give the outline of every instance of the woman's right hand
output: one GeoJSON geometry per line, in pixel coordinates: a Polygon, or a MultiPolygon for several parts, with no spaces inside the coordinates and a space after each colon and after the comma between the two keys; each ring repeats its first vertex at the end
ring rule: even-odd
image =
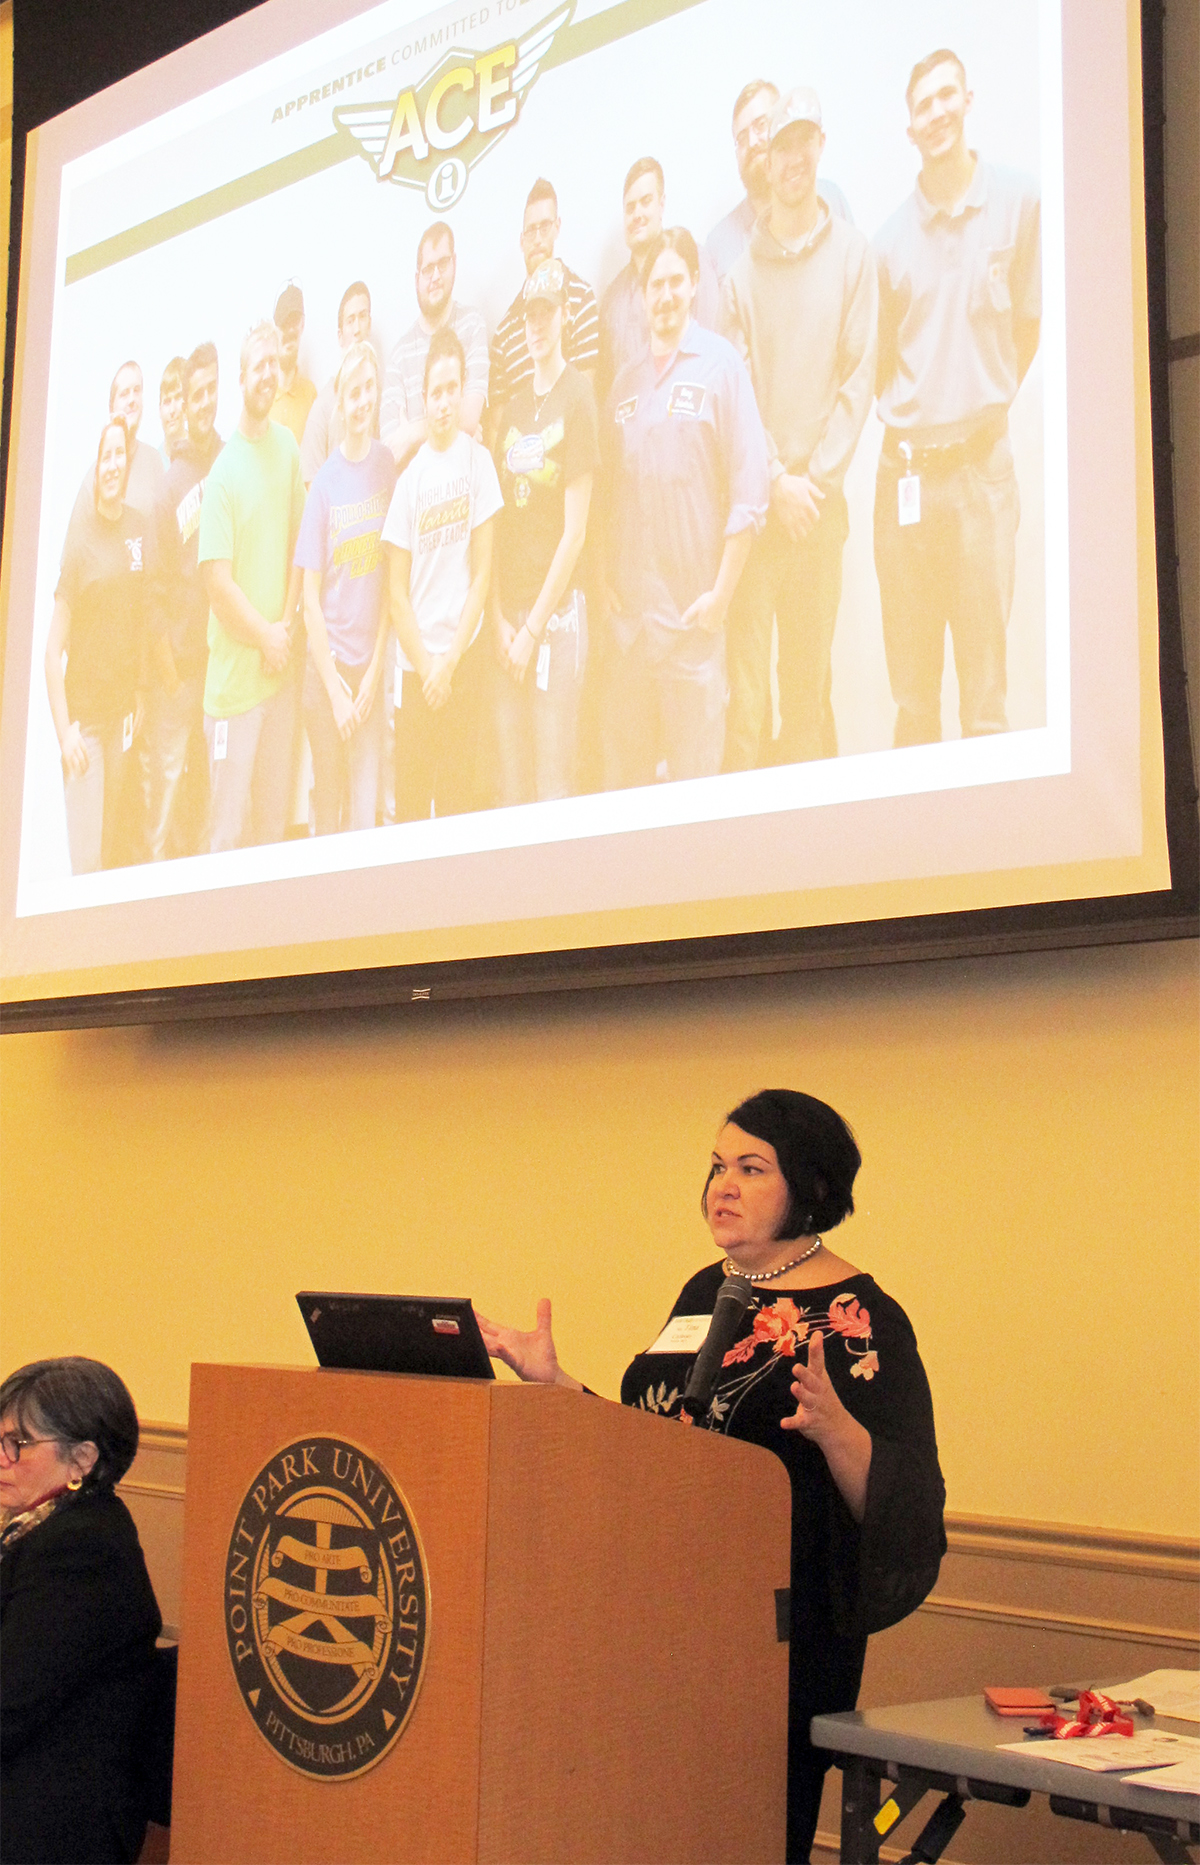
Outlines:
{"type": "Polygon", "coordinates": [[[551,1300],[543,1297],[537,1304],[537,1321],[535,1329],[528,1332],[495,1324],[477,1310],[476,1314],[485,1346],[490,1357],[498,1359],[511,1368],[522,1381],[551,1384],[560,1383],[560,1369],[551,1329],[551,1300]]]}
{"type": "Polygon", "coordinates": [[[63,740],[61,748],[61,755],[64,771],[68,776],[81,777],[88,771],[90,760],[80,724],[76,721],[71,721],[63,740]]]}

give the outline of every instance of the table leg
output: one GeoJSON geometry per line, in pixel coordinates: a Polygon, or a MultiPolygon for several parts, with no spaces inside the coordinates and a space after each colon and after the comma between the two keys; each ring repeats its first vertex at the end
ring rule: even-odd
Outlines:
{"type": "Polygon", "coordinates": [[[880,1839],[873,1822],[880,1805],[880,1774],[867,1758],[845,1754],[838,1759],[842,1772],[841,1865],[878,1865],[880,1839]]]}

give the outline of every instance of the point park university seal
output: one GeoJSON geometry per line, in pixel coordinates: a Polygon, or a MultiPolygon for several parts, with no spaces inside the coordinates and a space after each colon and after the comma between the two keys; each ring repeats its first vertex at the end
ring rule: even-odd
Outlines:
{"type": "Polygon", "coordinates": [[[287,1764],[314,1778],[334,1781],[359,1775],[383,1759],[402,1732],[415,1703],[423,1672],[429,1628],[429,1587],[423,1551],[412,1511],[390,1476],[365,1450],[339,1437],[314,1436],[295,1440],[263,1465],[244,1496],[230,1540],[225,1571],[225,1622],[229,1652],[239,1691],[259,1731],[287,1764]]]}

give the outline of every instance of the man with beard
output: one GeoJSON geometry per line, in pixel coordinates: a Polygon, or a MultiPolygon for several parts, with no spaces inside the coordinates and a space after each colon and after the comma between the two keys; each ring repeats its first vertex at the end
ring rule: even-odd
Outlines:
{"type": "Polygon", "coordinates": [[[832,214],[817,190],[817,169],[825,142],[817,93],[801,87],[777,104],[770,122],[768,161],[770,204],[723,286],[722,325],[747,361],[768,438],[772,480],[770,516],[738,589],[728,628],[730,698],[724,761],[728,770],[751,769],[761,761],[785,764],[837,755],[837,738],[831,700],[831,651],[841,592],[843,550],[849,527],[843,483],[870,408],[874,382],[877,287],[870,247],[862,232],[832,214]],[[779,740],[772,754],[769,741],[772,618],[778,627],[779,740]]]}
{"type": "Polygon", "coordinates": [[[964,738],[1007,731],[1006,634],[1014,587],[1019,500],[1008,430],[1008,410],[1036,354],[1040,330],[1040,204],[1034,181],[983,162],[966,142],[965,122],[972,100],[961,59],[945,47],[918,62],[908,83],[909,139],[921,157],[916,189],[875,238],[880,287],[877,404],[885,430],[877,477],[874,528],[887,663],[897,711],[893,741],[900,746],[940,741],[945,631],[950,627],[960,698],[960,727],[964,738]]]}
{"type": "MultiPolygon", "coordinates": [[[[600,357],[597,385],[599,406],[603,403],[618,372],[645,350],[649,335],[645,295],[646,257],[663,232],[665,207],[665,184],[662,166],[654,157],[642,157],[632,165],[625,179],[622,196],[624,233],[631,259],[605,291],[600,308],[600,357]]],[[[717,324],[720,285],[711,258],[701,249],[692,314],[698,323],[712,330],[717,324]]]]}
{"type": "Polygon", "coordinates": [[[419,242],[416,267],[417,319],[394,347],[387,363],[380,413],[380,436],[390,448],[400,471],[428,438],[424,393],[426,359],[433,333],[447,327],[457,334],[466,360],[459,417],[461,430],[468,435],[477,434],[487,399],[489,365],[486,327],[479,311],[455,301],[456,258],[453,231],[444,221],[428,227],[419,242]]]}
{"type": "Polygon", "coordinates": [[[181,368],[187,432],[168,470],[160,531],[163,596],[158,627],[150,651],[151,676],[145,734],[147,753],[147,836],[151,860],[200,852],[206,841],[209,786],[207,750],[204,735],[204,685],[208,654],[208,594],[198,562],[200,520],[208,475],[223,445],[214,427],[218,386],[218,357],[214,344],[207,342],[198,345],[181,368]]]}
{"type": "Polygon", "coordinates": [[[305,500],[298,449],[291,431],[270,419],[279,383],[279,338],[275,324],[266,320],[252,328],[243,341],[240,364],[243,405],[237,428],[210,470],[201,511],[198,554],[210,603],[204,706],[211,786],[210,846],[213,851],[282,840],[290,801],[296,690],[290,667],[302,579],[292,562],[305,500]]]}
{"type": "Polygon", "coordinates": [[[716,775],[721,770],[726,696],[724,620],[754,538],[766,516],[770,490],[766,444],[748,373],[731,342],[700,325],[692,315],[701,265],[694,240],[685,228],[664,231],[646,252],[647,347],[617,375],[607,403],[605,428],[611,652],[608,672],[604,736],[606,788],[650,784],[663,763],[669,780],[716,775]]]}
{"type": "MultiPolygon", "coordinates": [[[[767,174],[770,120],[779,99],[778,86],[766,79],[754,79],[742,88],[733,108],[732,131],[739,176],[746,191],[742,201],[713,228],[705,244],[722,284],[747,245],[755,225],[770,208],[770,190],[767,174]]],[[[819,176],[816,188],[833,215],[853,223],[848,203],[838,184],[819,176]]]]}

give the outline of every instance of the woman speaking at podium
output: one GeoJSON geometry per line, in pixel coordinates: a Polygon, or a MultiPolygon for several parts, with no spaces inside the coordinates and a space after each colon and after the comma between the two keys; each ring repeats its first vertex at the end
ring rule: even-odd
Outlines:
{"type": "MultiPolygon", "coordinates": [[[[732,1111],[717,1136],[700,1204],[722,1258],[687,1281],[657,1342],[634,1359],[622,1379],[621,1402],[762,1445],[784,1460],[792,1483],[792,1521],[787,1860],[793,1865],[809,1859],[828,1758],[808,1740],[811,1717],[855,1707],[868,1637],[912,1612],[933,1586],[944,1549],[943,1494],[929,1389],[911,1325],[901,1308],[865,1273],[829,1248],[823,1237],[853,1211],[852,1186],[862,1158],[848,1126],[830,1106],[801,1092],[774,1090],[754,1095],[732,1111]],[[717,1357],[697,1386],[706,1321],[716,1309],[717,1357]]],[[[531,1333],[479,1320],[488,1351],[526,1380],[579,1386],[557,1363],[549,1300],[542,1300],[531,1333]]]]}

